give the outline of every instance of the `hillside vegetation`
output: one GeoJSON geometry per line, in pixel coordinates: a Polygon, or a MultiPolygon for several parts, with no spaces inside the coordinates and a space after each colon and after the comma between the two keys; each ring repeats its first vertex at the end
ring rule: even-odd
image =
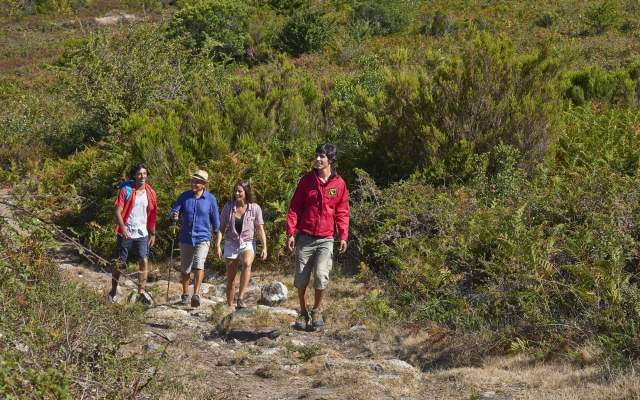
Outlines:
{"type": "MultiPolygon", "coordinates": [[[[222,202],[229,199],[232,184],[241,177],[249,179],[264,210],[274,269],[290,263],[284,248],[284,220],[289,199],[317,144],[328,140],[338,144],[338,170],[348,180],[353,198],[350,250],[341,268],[383,288],[368,295],[366,315],[372,320],[422,326],[439,325],[454,335],[480,338],[488,344],[478,352],[518,352],[626,368],[640,358],[640,291],[638,284],[640,225],[640,94],[640,3],[636,0],[541,1],[337,0],[180,0],[169,5],[150,0],[128,2],[8,0],[0,8],[4,16],[0,23],[0,177],[46,214],[76,231],[87,245],[106,255],[111,253],[113,184],[139,159],[148,164],[161,209],[166,211],[175,195],[187,187],[190,171],[197,167],[210,171],[210,188],[222,202]],[[103,27],[92,19],[115,7],[137,16],[103,27]]],[[[159,242],[155,257],[167,257],[169,243],[159,242]]]]}

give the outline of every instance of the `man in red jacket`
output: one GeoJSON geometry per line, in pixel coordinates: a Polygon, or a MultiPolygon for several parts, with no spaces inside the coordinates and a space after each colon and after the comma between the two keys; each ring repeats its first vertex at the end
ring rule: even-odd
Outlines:
{"type": "Polygon", "coordinates": [[[349,196],[345,182],[335,171],[333,165],[336,159],[336,146],[327,142],[317,147],[313,170],[300,179],[290,204],[287,217],[288,248],[295,253],[295,269],[294,284],[298,290],[300,306],[300,314],[295,324],[296,329],[318,328],[324,325],[321,309],[322,299],[328,283],[333,261],[333,243],[336,227],[340,241],[339,250],[343,254],[347,248],[349,220],[349,196]],[[306,303],[306,291],[312,273],[314,277],[315,296],[313,308],[309,314],[306,303]]]}
{"type": "Polygon", "coordinates": [[[117,233],[116,252],[118,263],[112,270],[112,288],[108,295],[108,299],[113,301],[117,293],[118,280],[121,274],[119,267],[127,262],[130,252],[133,248],[137,254],[139,262],[138,285],[138,299],[144,302],[151,303],[151,298],[145,290],[148,271],[148,262],[149,248],[155,244],[156,236],[155,230],[157,211],[157,202],[156,193],[147,182],[148,169],[144,163],[138,163],[131,168],[129,181],[119,189],[115,202],[115,207],[114,211],[116,222],[115,232],[117,233]]]}

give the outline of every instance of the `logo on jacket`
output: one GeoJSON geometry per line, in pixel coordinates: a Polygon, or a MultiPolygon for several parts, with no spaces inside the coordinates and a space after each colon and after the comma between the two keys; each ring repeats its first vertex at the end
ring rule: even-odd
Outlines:
{"type": "Polygon", "coordinates": [[[328,196],[332,198],[337,196],[337,188],[329,188],[328,191],[328,196]]]}

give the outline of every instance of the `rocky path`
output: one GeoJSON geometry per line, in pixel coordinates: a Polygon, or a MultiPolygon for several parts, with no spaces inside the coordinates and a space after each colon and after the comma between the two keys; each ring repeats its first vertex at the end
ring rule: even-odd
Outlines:
{"type": "MultiPolygon", "coordinates": [[[[225,283],[221,275],[209,273],[203,286],[202,305],[197,308],[179,305],[180,286],[177,282],[179,273],[174,272],[167,300],[166,295],[167,282],[165,278],[168,265],[155,265],[151,268],[159,271],[147,287],[157,303],[146,310],[143,328],[130,341],[124,351],[153,353],[163,359],[154,383],[142,398],[179,399],[479,399],[640,399],[640,386],[636,375],[603,381],[601,370],[594,366],[578,368],[566,363],[539,363],[525,356],[490,358],[473,367],[421,370],[405,361],[417,360],[430,352],[435,334],[423,331],[407,332],[389,327],[382,329],[353,317],[355,303],[366,293],[366,289],[346,277],[334,279],[327,311],[327,328],[318,332],[298,331],[291,327],[296,315],[296,300],[291,296],[276,307],[257,305],[261,286],[279,280],[292,290],[292,277],[258,271],[254,273],[248,293],[249,308],[229,313],[223,303],[225,283]]],[[[69,280],[80,282],[104,294],[109,288],[111,277],[100,268],[85,262],[72,247],[63,243],[50,254],[69,280]]],[[[8,207],[0,204],[0,217],[17,227],[21,219],[8,207]]],[[[125,281],[121,287],[117,301],[124,303],[135,288],[134,281],[125,281]]],[[[0,200],[11,200],[10,192],[0,190],[0,200]]]]}

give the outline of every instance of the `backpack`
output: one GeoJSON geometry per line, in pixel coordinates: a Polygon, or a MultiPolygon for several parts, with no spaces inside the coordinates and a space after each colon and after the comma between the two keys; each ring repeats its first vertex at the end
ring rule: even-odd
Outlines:
{"type": "Polygon", "coordinates": [[[118,193],[124,186],[125,190],[125,201],[128,201],[131,196],[133,188],[133,186],[135,182],[134,180],[123,180],[125,181],[120,181],[117,186],[118,193]]]}

